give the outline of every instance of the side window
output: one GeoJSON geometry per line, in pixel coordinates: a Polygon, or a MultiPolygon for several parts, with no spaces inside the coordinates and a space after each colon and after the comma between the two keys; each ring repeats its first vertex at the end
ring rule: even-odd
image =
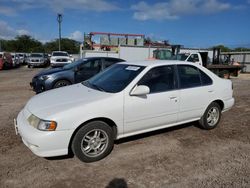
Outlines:
{"type": "Polygon", "coordinates": [[[199,60],[198,54],[192,54],[188,59],[187,61],[190,62],[198,62],[199,60]]]}
{"type": "Polygon", "coordinates": [[[117,60],[111,59],[104,59],[103,69],[104,67],[104,69],[112,65],[117,62],[117,60]]]}
{"type": "Polygon", "coordinates": [[[211,85],[212,84],[212,80],[207,74],[200,70],[200,72],[202,83],[203,86],[207,85],[211,85]]]}
{"type": "Polygon", "coordinates": [[[138,85],[145,85],[149,87],[150,89],[150,93],[162,92],[171,90],[175,89],[175,81],[174,66],[162,66],[160,67],[152,68],[152,69],[148,71],[138,83],[138,85]]]}
{"type": "Polygon", "coordinates": [[[92,60],[88,61],[88,62],[81,65],[80,65],[79,69],[81,70],[88,71],[92,71],[99,72],[101,69],[101,61],[99,60],[92,60]]]}
{"type": "Polygon", "coordinates": [[[180,86],[181,89],[188,88],[197,87],[201,86],[200,72],[199,71],[196,67],[188,65],[178,65],[178,74],[179,78],[180,86]]]}

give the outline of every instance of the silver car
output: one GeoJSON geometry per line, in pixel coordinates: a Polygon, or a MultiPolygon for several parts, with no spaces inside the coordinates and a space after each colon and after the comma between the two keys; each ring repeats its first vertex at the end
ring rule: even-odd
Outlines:
{"type": "Polygon", "coordinates": [[[43,53],[31,53],[28,59],[27,58],[27,62],[28,68],[35,67],[45,67],[49,65],[49,60],[47,56],[43,53]]]}

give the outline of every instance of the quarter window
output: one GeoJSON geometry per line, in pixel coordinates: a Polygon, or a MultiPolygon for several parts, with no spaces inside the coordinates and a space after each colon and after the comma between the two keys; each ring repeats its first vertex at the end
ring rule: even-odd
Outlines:
{"type": "Polygon", "coordinates": [[[175,81],[174,66],[162,66],[160,67],[152,68],[152,69],[148,71],[138,83],[138,85],[145,85],[149,87],[150,91],[150,93],[154,93],[167,91],[175,89],[175,81]]]}

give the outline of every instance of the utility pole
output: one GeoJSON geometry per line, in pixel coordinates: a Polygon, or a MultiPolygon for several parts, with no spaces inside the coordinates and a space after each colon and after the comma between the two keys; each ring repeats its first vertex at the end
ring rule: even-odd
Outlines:
{"type": "Polygon", "coordinates": [[[58,14],[57,17],[57,19],[59,27],[59,51],[61,51],[61,26],[62,18],[62,14],[58,14]]]}

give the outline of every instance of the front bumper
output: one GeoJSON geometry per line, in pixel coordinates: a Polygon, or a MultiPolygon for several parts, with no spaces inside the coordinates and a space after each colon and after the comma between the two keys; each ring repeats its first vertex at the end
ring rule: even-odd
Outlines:
{"type": "Polygon", "coordinates": [[[45,86],[44,82],[37,79],[33,79],[31,83],[30,81],[30,85],[34,92],[35,91],[36,93],[40,93],[44,91],[45,91],[45,86]]]}
{"type": "Polygon", "coordinates": [[[64,67],[62,66],[72,63],[70,62],[58,62],[54,63],[56,62],[51,62],[50,66],[51,64],[51,67],[64,67]]]}
{"type": "Polygon", "coordinates": [[[47,64],[44,62],[28,62],[27,64],[31,66],[36,67],[44,66],[47,64]]]}
{"type": "Polygon", "coordinates": [[[21,137],[24,144],[36,155],[42,157],[50,157],[64,155],[68,154],[68,148],[71,136],[73,134],[73,130],[51,131],[41,131],[35,128],[30,125],[29,124],[27,120],[27,111],[26,109],[26,114],[23,109],[18,115],[15,125],[15,129],[17,132],[21,137]]]}

